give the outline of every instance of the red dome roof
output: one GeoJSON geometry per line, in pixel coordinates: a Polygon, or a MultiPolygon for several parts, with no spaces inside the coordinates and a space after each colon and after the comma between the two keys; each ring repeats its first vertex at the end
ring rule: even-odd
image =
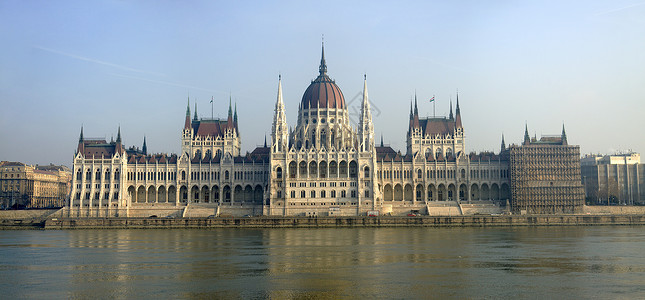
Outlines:
{"type": "Polygon", "coordinates": [[[340,89],[330,77],[326,75],[327,68],[324,56],[324,45],[322,51],[321,63],[319,69],[320,74],[310,85],[306,90],[302,97],[301,104],[301,109],[324,108],[329,108],[346,109],[344,97],[340,89]]]}
{"type": "Polygon", "coordinates": [[[327,76],[323,74],[314,80],[306,90],[302,98],[301,105],[302,109],[321,108],[338,108],[342,109],[346,108],[344,97],[339,87],[327,76]]]}

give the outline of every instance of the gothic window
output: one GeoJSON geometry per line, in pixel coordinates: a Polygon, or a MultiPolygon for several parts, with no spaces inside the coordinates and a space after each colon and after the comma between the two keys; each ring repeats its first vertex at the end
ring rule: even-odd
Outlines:
{"type": "Polygon", "coordinates": [[[316,196],[316,192],[315,191],[311,191],[310,193],[310,197],[313,198],[317,197],[316,196]]]}
{"type": "Polygon", "coordinates": [[[364,176],[365,178],[369,178],[370,176],[370,169],[367,165],[364,170],[364,176]]]}
{"type": "Polygon", "coordinates": [[[306,193],[303,189],[300,194],[300,198],[305,198],[306,197],[306,193]]]}
{"type": "Polygon", "coordinates": [[[461,179],[465,179],[466,173],[465,169],[461,169],[460,174],[461,172],[461,179]]]}
{"type": "Polygon", "coordinates": [[[357,176],[357,165],[356,161],[351,161],[349,165],[349,176],[352,178],[356,178],[357,176]]]}
{"type": "Polygon", "coordinates": [[[181,180],[186,180],[186,172],[184,171],[182,171],[181,176],[181,180]]]}
{"type": "Polygon", "coordinates": [[[442,149],[440,148],[438,148],[435,153],[436,153],[435,155],[436,159],[439,159],[442,153],[442,149]]]}
{"type": "Polygon", "coordinates": [[[336,192],[337,191],[333,190],[331,192],[331,197],[334,198],[336,197],[336,192]]]}
{"type": "Polygon", "coordinates": [[[276,177],[279,179],[283,178],[282,177],[282,168],[280,167],[279,166],[276,170],[276,177]]]}
{"type": "Polygon", "coordinates": [[[321,191],[320,196],[321,198],[325,198],[326,196],[326,191],[322,190],[324,191],[321,191]]]}
{"type": "Polygon", "coordinates": [[[229,170],[225,171],[225,180],[229,180],[229,171],[227,171],[229,170]]]}
{"type": "Polygon", "coordinates": [[[422,177],[423,174],[421,170],[419,168],[417,171],[417,177],[418,179],[422,179],[423,175],[422,177]]]}

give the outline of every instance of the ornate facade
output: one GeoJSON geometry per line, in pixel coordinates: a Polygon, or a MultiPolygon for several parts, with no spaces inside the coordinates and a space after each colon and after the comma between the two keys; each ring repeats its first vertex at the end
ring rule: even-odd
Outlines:
{"type": "Polygon", "coordinates": [[[83,138],[82,129],[73,167],[74,175],[69,212],[75,216],[131,216],[138,208],[174,209],[176,216],[201,216],[209,214],[331,216],[337,215],[422,214],[454,208],[454,213],[463,213],[461,204],[504,206],[511,198],[508,148],[502,142],[500,153],[467,153],[459,99],[453,116],[452,105],[448,117],[420,118],[416,100],[411,105],[406,142],[408,150],[404,154],[376,141],[366,77],[364,81],[359,120],[355,124],[351,121],[343,93],[328,74],[323,48],[317,77],[307,87],[299,104],[295,126],[288,126],[282,90],[282,78],[278,82],[270,141],[243,156],[240,152],[241,144],[237,113],[229,102],[228,119],[199,119],[196,110],[191,120],[190,102],[187,107],[179,154],[149,154],[145,145],[140,149],[123,147],[119,128],[117,141],[109,141],[83,138]]]}

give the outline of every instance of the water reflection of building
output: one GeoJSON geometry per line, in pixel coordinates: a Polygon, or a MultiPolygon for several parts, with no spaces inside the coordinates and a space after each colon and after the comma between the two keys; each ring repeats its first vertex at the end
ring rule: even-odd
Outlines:
{"type": "Polygon", "coordinates": [[[401,214],[429,212],[433,206],[452,205],[458,214],[458,203],[475,202],[492,206],[505,204],[511,195],[508,157],[503,139],[501,152],[468,153],[458,96],[454,114],[451,102],[449,117],[420,118],[416,99],[411,103],[407,136],[407,151],[403,154],[375,139],[372,109],[365,77],[357,122],[352,122],[343,93],[328,73],[323,49],[318,74],[305,91],[299,104],[297,123],[290,127],[287,123],[281,83],[279,78],[270,142],[245,155],[241,154],[237,110],[229,103],[227,119],[199,119],[196,110],[191,120],[190,102],[187,107],[180,154],[149,154],[144,141],[142,149],[124,148],[119,130],[117,141],[85,139],[81,134],[74,162],[74,180],[70,210],[81,216],[116,216],[138,207],[191,207],[191,213],[203,207],[205,216],[213,213],[213,208],[228,214],[298,215],[325,216],[332,215],[401,214]]]}
{"type": "Polygon", "coordinates": [[[636,153],[624,153],[626,154],[604,155],[587,155],[581,159],[582,181],[588,201],[593,204],[625,204],[632,205],[645,203],[645,194],[642,190],[645,185],[644,166],[640,160],[640,154],[636,153]]]}

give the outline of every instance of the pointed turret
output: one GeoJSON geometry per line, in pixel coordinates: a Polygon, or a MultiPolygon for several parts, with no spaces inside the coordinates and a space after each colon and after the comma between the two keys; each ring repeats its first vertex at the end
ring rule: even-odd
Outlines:
{"type": "Polygon", "coordinates": [[[144,136],[143,142],[142,151],[144,155],[147,155],[147,150],[146,137],[144,136]]]}
{"type": "Polygon", "coordinates": [[[233,126],[233,120],[232,103],[232,99],[231,101],[232,96],[230,94],[229,98],[229,102],[228,115],[227,119],[228,123],[229,126],[233,126]]]}
{"type": "Polygon", "coordinates": [[[449,119],[451,119],[452,121],[453,117],[452,102],[452,100],[450,100],[450,104],[449,119]]]}
{"type": "Polygon", "coordinates": [[[456,106],[456,112],[455,127],[458,128],[462,128],[462,123],[460,113],[459,100],[458,95],[457,93],[456,106]]]}
{"type": "Polygon", "coordinates": [[[412,123],[413,128],[420,128],[419,116],[418,112],[417,99],[416,91],[415,94],[414,105],[413,124],[412,123]]]}
{"type": "Polygon", "coordinates": [[[361,114],[359,127],[358,134],[359,134],[361,151],[370,151],[373,147],[374,142],[373,137],[373,126],[370,106],[367,86],[366,81],[366,75],[364,75],[364,80],[363,99],[361,109],[361,114]]]}
{"type": "Polygon", "coordinates": [[[122,154],[124,149],[123,148],[122,144],[121,135],[120,127],[119,125],[118,129],[115,152],[121,154],[122,154]]]}
{"type": "Polygon", "coordinates": [[[77,148],[77,153],[83,153],[84,151],[84,144],[83,129],[83,125],[81,128],[78,145],[77,148]]]}
{"type": "Polygon", "coordinates": [[[506,147],[504,138],[504,134],[502,133],[501,145],[500,149],[500,153],[506,150],[506,147]]]}
{"type": "Polygon", "coordinates": [[[189,98],[188,96],[187,105],[185,120],[185,124],[184,129],[190,129],[191,122],[190,121],[190,103],[189,98]]]}
{"type": "Polygon", "coordinates": [[[195,108],[193,121],[197,121],[198,120],[197,113],[197,104],[195,101],[195,108]]]}
{"type": "Polygon", "coordinates": [[[525,145],[529,145],[530,143],[530,136],[529,136],[527,124],[525,124],[525,129],[524,140],[523,144],[525,145]]]}
{"type": "Polygon", "coordinates": [[[237,108],[237,102],[235,105],[235,108],[233,120],[234,126],[236,130],[236,131],[240,131],[238,129],[238,125],[237,108]]]}
{"type": "Polygon", "coordinates": [[[264,146],[262,147],[266,148],[267,146],[267,138],[265,133],[264,140],[264,146]]]}
{"type": "Polygon", "coordinates": [[[384,147],[383,134],[381,134],[380,145],[380,147],[384,147]]]}
{"type": "Polygon", "coordinates": [[[278,89],[276,102],[274,112],[274,116],[273,120],[271,137],[272,139],[272,147],[274,152],[285,151],[287,150],[289,137],[290,133],[288,132],[289,130],[286,120],[286,116],[284,107],[282,90],[281,81],[281,75],[279,75],[278,89]]]}
{"type": "Polygon", "coordinates": [[[568,145],[567,137],[566,135],[564,123],[563,123],[561,136],[562,144],[564,145],[568,145]]]}

